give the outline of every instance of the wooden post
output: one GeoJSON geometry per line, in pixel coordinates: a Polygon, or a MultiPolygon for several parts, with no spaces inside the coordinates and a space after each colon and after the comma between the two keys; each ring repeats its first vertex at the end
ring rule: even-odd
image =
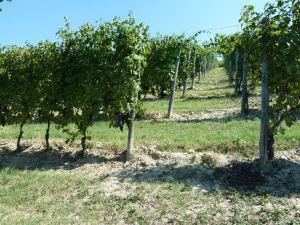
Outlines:
{"type": "Polygon", "coordinates": [[[202,72],[201,63],[199,63],[199,68],[198,81],[199,85],[201,81],[202,72]]]}
{"type": "Polygon", "coordinates": [[[16,145],[17,149],[17,152],[21,152],[22,151],[21,146],[21,140],[23,136],[24,132],[23,131],[23,127],[25,123],[26,122],[21,122],[20,126],[19,135],[17,141],[17,147],[16,145]]]}
{"type": "Polygon", "coordinates": [[[81,153],[82,157],[86,154],[86,143],[87,137],[86,135],[87,129],[85,126],[84,129],[82,131],[81,145],[82,147],[82,155],[81,153]]]}
{"type": "Polygon", "coordinates": [[[207,70],[206,75],[208,76],[211,70],[211,66],[209,60],[207,60],[207,70]]]}
{"type": "MultiPolygon", "coordinates": [[[[185,98],[186,97],[187,83],[188,78],[190,74],[186,74],[186,77],[183,84],[183,89],[182,98],[185,98]]],[[[189,50],[188,57],[187,68],[188,66],[188,73],[190,72],[189,70],[191,58],[191,50],[189,50]]]]}
{"type": "Polygon", "coordinates": [[[233,81],[233,69],[232,60],[230,57],[229,66],[229,81],[231,85],[233,81]]]}
{"type": "Polygon", "coordinates": [[[52,120],[48,119],[46,132],[45,136],[46,150],[49,150],[50,146],[49,141],[50,133],[50,129],[51,121],[52,120]]]}
{"type": "Polygon", "coordinates": [[[207,70],[207,65],[206,58],[204,58],[204,62],[203,73],[203,78],[207,77],[206,76],[207,70]]]}
{"type": "Polygon", "coordinates": [[[269,89],[268,85],[269,79],[269,55],[267,51],[266,50],[263,54],[263,58],[262,79],[262,85],[261,106],[261,126],[260,131],[259,156],[260,166],[261,170],[265,170],[268,159],[268,136],[269,120],[269,116],[268,112],[269,108],[269,89]]]}
{"type": "Polygon", "coordinates": [[[235,94],[238,94],[239,90],[239,56],[240,58],[239,53],[239,51],[240,50],[236,49],[236,60],[235,65],[236,63],[235,67],[236,65],[235,70],[235,94]]]}
{"type": "Polygon", "coordinates": [[[134,142],[134,122],[135,114],[134,110],[131,110],[130,115],[130,121],[128,125],[128,131],[127,148],[125,161],[127,162],[131,159],[132,155],[133,148],[134,142]]]}
{"type": "Polygon", "coordinates": [[[192,81],[191,90],[194,90],[195,83],[196,73],[196,56],[197,58],[196,52],[194,52],[193,67],[192,77],[192,81]]]}
{"type": "Polygon", "coordinates": [[[175,94],[176,84],[179,70],[180,62],[181,52],[180,50],[178,57],[176,61],[175,68],[174,76],[172,80],[171,81],[171,90],[169,102],[169,105],[167,118],[171,118],[173,114],[174,106],[174,102],[175,94]]]}
{"type": "Polygon", "coordinates": [[[242,89],[242,100],[241,109],[241,113],[244,117],[247,116],[249,108],[248,103],[248,97],[247,80],[247,75],[248,57],[248,53],[246,47],[244,48],[243,63],[243,72],[242,89]]]}

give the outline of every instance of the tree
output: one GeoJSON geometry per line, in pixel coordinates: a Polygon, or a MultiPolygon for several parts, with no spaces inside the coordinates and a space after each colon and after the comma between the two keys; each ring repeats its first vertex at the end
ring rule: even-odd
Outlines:
{"type": "Polygon", "coordinates": [[[174,107],[174,102],[176,87],[176,83],[178,75],[180,63],[181,54],[181,50],[178,55],[178,57],[176,61],[174,75],[174,77],[171,82],[171,91],[169,103],[168,115],[166,116],[169,118],[171,118],[173,113],[174,107]]]}
{"type": "Polygon", "coordinates": [[[184,43],[186,42],[186,38],[182,35],[163,36],[159,35],[156,37],[150,39],[150,50],[147,56],[147,66],[143,74],[141,82],[141,94],[147,95],[146,94],[150,93],[161,98],[163,98],[169,94],[171,90],[170,88],[170,84],[174,74],[175,67],[174,62],[177,60],[178,52],[184,48],[184,43]]]}
{"type": "Polygon", "coordinates": [[[62,40],[61,72],[63,75],[63,86],[61,96],[62,105],[61,114],[59,118],[59,127],[72,136],[70,140],[74,140],[77,136],[81,136],[82,151],[79,156],[85,155],[86,145],[86,140],[89,138],[88,133],[88,128],[92,126],[94,122],[94,116],[101,112],[109,118],[112,122],[112,126],[119,127],[122,131],[125,123],[129,129],[128,146],[126,160],[130,160],[133,144],[133,124],[135,112],[139,107],[140,78],[146,65],[146,55],[148,47],[148,28],[141,24],[136,24],[135,19],[129,15],[129,19],[123,20],[117,17],[111,22],[100,23],[98,27],[87,24],[74,31],[70,30],[69,23],[66,24],[66,28],[60,30],[59,35],[62,40]],[[74,122],[77,128],[76,130],[72,130],[69,126],[70,122],[74,122]]]}
{"type": "Polygon", "coordinates": [[[241,114],[245,117],[248,113],[249,108],[248,99],[248,95],[247,80],[247,76],[248,58],[248,52],[247,47],[244,48],[243,59],[243,69],[242,90],[242,99],[241,110],[241,114]]]}
{"type": "MultiPolygon", "coordinates": [[[[4,2],[5,1],[11,2],[13,0],[0,0],[0,4],[4,2]]],[[[0,13],[2,10],[2,8],[0,8],[0,13]]]]}
{"type": "Polygon", "coordinates": [[[6,79],[6,84],[5,89],[6,93],[10,93],[6,97],[7,99],[4,104],[5,106],[6,104],[9,112],[7,115],[10,122],[14,121],[15,122],[20,123],[20,130],[17,143],[17,151],[21,151],[21,139],[23,135],[23,125],[29,121],[33,121],[36,114],[39,100],[40,96],[39,91],[40,82],[39,75],[36,71],[39,66],[38,60],[39,56],[37,48],[32,45],[27,44],[25,47],[16,47],[14,46],[7,48],[3,58],[2,71],[5,75],[6,79]]]}
{"type": "MultiPolygon", "coordinates": [[[[274,159],[275,141],[275,137],[278,132],[283,132],[286,130],[280,125],[285,124],[291,127],[296,120],[296,116],[300,110],[300,77],[299,73],[300,69],[299,57],[300,45],[299,32],[300,16],[300,2],[296,0],[278,0],[275,2],[266,4],[264,13],[257,13],[253,6],[246,6],[243,11],[241,20],[243,31],[239,36],[235,46],[241,53],[241,45],[246,50],[247,68],[246,67],[246,60],[244,60],[244,74],[243,87],[243,98],[242,113],[247,103],[246,92],[251,93],[258,84],[262,81],[262,104],[260,146],[260,160],[261,168],[264,169],[268,161],[274,159]],[[249,90],[246,81],[249,76],[250,82],[249,90]]],[[[228,47],[224,47],[226,38],[221,38],[217,36],[218,43],[223,53],[226,60],[230,58],[230,52],[226,49],[232,49],[231,42],[228,42],[228,47]]]]}
{"type": "Polygon", "coordinates": [[[2,125],[15,122],[20,123],[20,131],[17,143],[17,150],[21,151],[21,139],[23,135],[23,127],[25,123],[37,120],[44,121],[48,124],[45,137],[47,150],[49,146],[50,123],[55,122],[57,128],[69,134],[69,142],[81,135],[82,152],[78,153],[80,157],[86,153],[86,142],[89,137],[88,129],[93,125],[95,116],[100,113],[106,115],[111,121],[111,125],[122,130],[126,124],[128,128],[128,147],[126,160],[130,159],[133,146],[133,125],[135,112],[139,109],[139,96],[141,76],[146,66],[146,57],[149,47],[148,43],[149,39],[148,28],[142,24],[137,24],[131,14],[128,19],[122,20],[116,17],[113,21],[100,23],[97,27],[90,24],[85,24],[77,30],[71,30],[67,20],[66,27],[60,30],[58,34],[61,40],[57,43],[47,42],[42,42],[35,46],[28,44],[24,47],[7,47],[0,52],[0,83],[2,87],[0,91],[0,116],[2,125]]]}

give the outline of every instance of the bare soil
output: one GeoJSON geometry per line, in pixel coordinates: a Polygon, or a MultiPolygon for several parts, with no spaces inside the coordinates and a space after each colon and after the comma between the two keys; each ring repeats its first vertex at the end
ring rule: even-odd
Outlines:
{"type": "MultiPolygon", "coordinates": [[[[88,154],[81,158],[77,157],[77,153],[80,149],[79,143],[70,146],[58,141],[51,143],[52,149],[46,152],[42,143],[36,140],[25,142],[23,153],[14,153],[15,143],[3,143],[0,147],[0,168],[10,168],[29,171],[49,171],[53,174],[67,174],[82,177],[86,179],[97,179],[97,183],[88,188],[88,193],[86,197],[76,203],[76,209],[81,209],[90,202],[94,202],[93,197],[100,193],[103,198],[107,199],[109,210],[105,210],[105,217],[100,216],[95,224],[104,223],[108,220],[115,221],[116,217],[120,219],[117,224],[140,224],[130,222],[131,209],[135,208],[135,214],[147,216],[149,224],[229,224],[242,222],[241,217],[245,217],[247,221],[255,221],[251,224],[284,224],[288,221],[300,221],[300,149],[281,152],[277,152],[275,160],[270,163],[270,169],[268,173],[262,174],[257,170],[256,159],[252,159],[209,152],[196,152],[192,150],[185,152],[164,152],[157,150],[156,146],[142,147],[134,149],[134,157],[129,163],[124,163],[122,150],[114,148],[108,149],[97,147],[88,150],[88,154]],[[124,209],[122,205],[124,201],[129,201],[128,208],[124,209]]],[[[72,216],[80,224],[85,224],[80,213],[72,216]]],[[[76,195],[77,193],[65,193],[64,195],[76,195]]]]}
{"type": "Polygon", "coordinates": [[[106,180],[107,184],[103,188],[112,194],[118,194],[118,186],[122,180],[150,182],[158,180],[173,182],[181,181],[196,188],[202,188],[206,191],[210,191],[217,188],[228,188],[251,190],[263,189],[274,194],[283,195],[291,192],[295,194],[300,194],[300,149],[280,152],[276,152],[276,158],[269,165],[269,172],[263,174],[259,174],[257,166],[256,159],[248,159],[241,156],[211,152],[196,152],[192,149],[187,152],[165,152],[157,150],[156,146],[146,147],[140,147],[134,150],[134,157],[130,162],[124,163],[123,158],[124,151],[115,148],[107,149],[103,149],[97,146],[93,149],[89,149],[87,154],[83,158],[76,156],[80,149],[80,144],[67,145],[62,142],[55,141],[51,143],[52,149],[46,152],[42,142],[34,141],[25,141],[23,153],[14,153],[15,143],[11,142],[4,143],[0,145],[0,168],[13,168],[31,170],[50,170],[56,172],[83,173],[89,176],[106,176],[110,178],[106,180]]]}

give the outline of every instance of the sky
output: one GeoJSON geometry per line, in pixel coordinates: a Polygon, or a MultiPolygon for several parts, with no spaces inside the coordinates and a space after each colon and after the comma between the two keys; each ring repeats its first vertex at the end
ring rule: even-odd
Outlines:
{"type": "Polygon", "coordinates": [[[210,34],[204,34],[200,37],[201,41],[207,40],[215,35],[215,33],[222,33],[227,34],[236,32],[239,28],[239,20],[241,11],[244,5],[253,4],[258,11],[263,10],[264,5],[269,0],[14,0],[10,2],[1,3],[2,12],[0,12],[0,45],[22,45],[27,42],[35,44],[43,40],[56,40],[56,34],[59,28],[64,26],[64,16],[68,17],[72,27],[76,29],[81,25],[88,22],[93,23],[100,19],[105,21],[110,20],[116,16],[126,18],[130,10],[138,22],[142,22],[149,26],[150,30],[153,35],[157,33],[166,34],[179,34],[184,33],[191,35],[200,30],[210,30],[210,34]]]}

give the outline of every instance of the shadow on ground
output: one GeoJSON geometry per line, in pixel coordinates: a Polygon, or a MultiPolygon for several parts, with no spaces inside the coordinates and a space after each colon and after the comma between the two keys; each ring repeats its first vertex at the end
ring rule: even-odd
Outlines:
{"type": "Polygon", "coordinates": [[[178,163],[184,157],[184,153],[176,160],[169,158],[153,158],[151,154],[145,153],[140,154],[124,167],[122,160],[122,152],[115,150],[114,154],[110,154],[99,152],[96,154],[89,154],[80,159],[73,153],[68,153],[58,150],[41,151],[35,150],[26,150],[21,153],[13,153],[2,147],[0,150],[0,169],[37,170],[43,171],[46,170],[71,170],[79,168],[87,164],[99,165],[108,163],[118,169],[112,174],[108,165],[106,173],[110,176],[116,178],[121,182],[125,181],[135,183],[157,183],[162,182],[178,184],[182,184],[189,188],[200,188],[206,192],[211,193],[220,191],[223,193],[230,193],[237,192],[243,194],[248,194],[263,195],[267,194],[275,196],[288,196],[295,195],[300,197],[300,166],[299,162],[300,150],[295,151],[287,158],[283,158],[277,159],[271,162],[269,172],[265,174],[258,172],[256,161],[230,161],[222,166],[216,166],[193,162],[188,159],[182,163],[178,163]],[[151,159],[149,165],[147,159],[151,159]]]}
{"type": "Polygon", "coordinates": [[[198,187],[209,193],[213,193],[219,191],[226,193],[238,192],[246,195],[250,194],[263,195],[267,194],[280,197],[294,195],[300,195],[300,164],[289,160],[278,159],[273,161],[272,163],[270,172],[263,175],[257,170],[257,162],[234,162],[228,165],[216,168],[199,165],[195,165],[177,166],[174,164],[159,166],[146,169],[128,171],[124,171],[117,176],[121,181],[128,180],[134,183],[140,183],[147,182],[156,183],[163,182],[179,184],[183,184],[191,188],[198,187]]]}
{"type": "MultiPolygon", "coordinates": [[[[210,91],[224,89],[232,88],[234,87],[229,85],[225,85],[223,86],[219,86],[215,87],[205,88],[201,89],[201,91],[210,91]]],[[[204,82],[201,82],[197,84],[204,85],[208,85],[204,82]]],[[[228,80],[222,80],[219,82],[226,82],[227,84],[228,80]]]]}
{"type": "Polygon", "coordinates": [[[178,116],[171,119],[166,119],[160,120],[155,118],[155,114],[154,116],[148,115],[148,120],[149,118],[153,120],[152,122],[155,123],[165,123],[169,122],[188,123],[192,123],[213,122],[229,122],[235,120],[251,120],[260,119],[261,114],[261,110],[259,109],[250,109],[247,116],[245,117],[240,113],[233,112],[219,111],[213,111],[211,112],[207,111],[203,111],[203,113],[195,114],[186,114],[182,115],[178,114],[178,116]]]}
{"type": "Polygon", "coordinates": [[[241,97],[233,94],[225,94],[223,95],[215,95],[199,96],[190,96],[184,99],[184,101],[197,100],[204,100],[219,99],[225,98],[238,99],[241,97]]]}
{"type": "MultiPolygon", "coordinates": [[[[179,120],[176,122],[183,123],[192,123],[211,122],[229,122],[235,120],[241,120],[239,119],[249,120],[260,119],[261,113],[260,109],[250,109],[247,116],[245,117],[240,113],[232,113],[228,115],[220,116],[216,115],[215,117],[212,113],[212,117],[206,118],[195,119],[185,120],[179,120]]],[[[209,115],[209,112],[208,113],[209,115]]]]}
{"type": "Polygon", "coordinates": [[[52,149],[47,151],[43,150],[26,151],[26,146],[22,153],[16,153],[9,150],[4,147],[0,148],[0,169],[11,168],[21,170],[56,170],[61,169],[66,170],[70,170],[81,167],[86,164],[98,164],[110,162],[119,162],[123,161],[122,152],[115,153],[113,157],[111,156],[103,156],[91,154],[87,154],[83,157],[79,157],[76,153],[66,152],[62,151],[58,149],[52,149]]]}
{"type": "MultiPolygon", "coordinates": [[[[241,99],[242,96],[241,95],[233,94],[219,94],[217,95],[198,96],[190,96],[184,99],[184,101],[193,100],[207,100],[216,99],[229,98],[233,100],[240,99],[241,99]]],[[[252,94],[248,97],[250,98],[255,97],[259,97],[262,95],[258,94],[252,94]]]]}

